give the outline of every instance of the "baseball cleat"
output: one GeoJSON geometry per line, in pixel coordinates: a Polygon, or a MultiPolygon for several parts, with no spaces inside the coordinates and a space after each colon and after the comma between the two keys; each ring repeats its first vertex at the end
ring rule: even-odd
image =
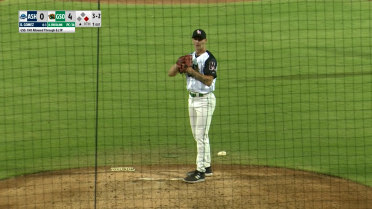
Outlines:
{"type": "Polygon", "coordinates": [[[213,175],[213,171],[212,171],[211,167],[207,167],[205,172],[205,176],[209,177],[213,175]]]}
{"type": "MultiPolygon", "coordinates": [[[[211,168],[212,167],[207,167],[205,172],[205,176],[208,177],[213,176],[213,172],[211,168]]],[[[195,171],[191,171],[187,173],[187,176],[190,176],[196,172],[198,172],[196,169],[195,171]]]]}
{"type": "Polygon", "coordinates": [[[187,177],[183,179],[183,181],[189,183],[193,183],[204,182],[205,180],[205,173],[197,171],[194,172],[194,173],[189,176],[187,176],[187,177]]]}

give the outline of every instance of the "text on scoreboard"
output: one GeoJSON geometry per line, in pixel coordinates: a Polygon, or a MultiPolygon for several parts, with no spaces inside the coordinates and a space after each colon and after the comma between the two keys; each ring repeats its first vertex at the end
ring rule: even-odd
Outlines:
{"type": "Polygon", "coordinates": [[[97,10],[81,11],[57,11],[19,11],[19,23],[19,32],[22,33],[75,33],[75,27],[101,27],[101,11],[97,10]]]}

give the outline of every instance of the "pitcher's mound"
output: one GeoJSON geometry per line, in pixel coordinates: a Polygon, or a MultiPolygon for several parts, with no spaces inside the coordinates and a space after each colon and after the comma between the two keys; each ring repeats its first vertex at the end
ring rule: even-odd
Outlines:
{"type": "Polygon", "coordinates": [[[177,165],[159,166],[141,166],[110,168],[99,168],[96,180],[94,168],[77,169],[34,174],[0,181],[0,208],[69,208],[73,209],[80,208],[107,208],[111,209],[118,208],[167,208],[171,209],[180,208],[204,208],[208,209],[227,208],[231,209],[240,208],[287,208],[312,208],[316,209],[323,208],[348,208],[353,209],[362,208],[366,209],[372,205],[372,188],[343,179],[308,172],[279,168],[251,166],[215,166],[213,177],[207,177],[205,182],[193,184],[188,184],[182,181],[187,171],[191,171],[194,167],[177,165]]]}

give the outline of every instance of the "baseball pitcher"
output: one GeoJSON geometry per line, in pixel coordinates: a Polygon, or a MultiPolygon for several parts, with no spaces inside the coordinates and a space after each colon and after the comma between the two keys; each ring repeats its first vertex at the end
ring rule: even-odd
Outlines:
{"type": "Polygon", "coordinates": [[[187,83],[186,87],[189,93],[189,97],[188,102],[190,123],[192,131],[192,134],[196,142],[197,147],[196,170],[187,173],[187,175],[184,179],[185,182],[190,183],[205,182],[205,176],[212,176],[210,144],[208,134],[213,114],[216,104],[216,98],[213,92],[215,89],[217,74],[217,61],[211,52],[206,49],[207,40],[205,31],[198,29],[192,33],[192,41],[195,51],[190,54],[180,57],[174,65],[169,69],[168,74],[171,78],[179,74],[186,74],[187,83]]]}

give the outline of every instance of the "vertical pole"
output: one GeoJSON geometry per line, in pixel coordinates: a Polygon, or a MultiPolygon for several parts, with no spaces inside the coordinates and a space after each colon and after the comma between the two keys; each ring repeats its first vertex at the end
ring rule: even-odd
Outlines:
{"type": "MultiPolygon", "coordinates": [[[[100,47],[99,43],[100,37],[100,29],[98,26],[97,35],[97,55],[96,60],[97,58],[96,69],[96,106],[95,131],[95,172],[94,191],[94,208],[96,209],[97,207],[97,185],[98,165],[98,119],[99,107],[98,109],[99,101],[99,51],[100,47]]],[[[98,10],[100,10],[100,0],[98,0],[98,10]]]]}

